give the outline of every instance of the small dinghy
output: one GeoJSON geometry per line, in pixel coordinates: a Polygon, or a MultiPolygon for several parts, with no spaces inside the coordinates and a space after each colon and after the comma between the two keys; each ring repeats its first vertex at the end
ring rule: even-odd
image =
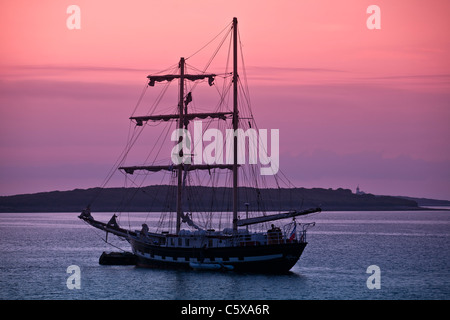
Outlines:
{"type": "Polygon", "coordinates": [[[226,265],[219,263],[206,263],[194,262],[190,262],[189,264],[191,268],[192,268],[195,270],[232,270],[235,268],[231,265],[226,265]]]}
{"type": "Polygon", "coordinates": [[[137,261],[136,257],[133,253],[127,252],[114,252],[106,253],[108,252],[103,252],[99,259],[99,264],[102,265],[135,265],[137,261]]]}

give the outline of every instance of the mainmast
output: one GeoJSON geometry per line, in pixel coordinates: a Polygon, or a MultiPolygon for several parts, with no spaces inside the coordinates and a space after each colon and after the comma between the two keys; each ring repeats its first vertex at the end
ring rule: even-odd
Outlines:
{"type": "MultiPolygon", "coordinates": [[[[183,129],[184,120],[183,117],[183,111],[184,89],[184,74],[185,60],[182,56],[179,63],[180,73],[180,79],[179,86],[180,84],[179,93],[179,111],[178,128],[183,129]]],[[[183,167],[179,166],[177,174],[178,174],[177,193],[177,199],[176,206],[177,210],[176,231],[177,235],[180,231],[181,225],[181,218],[183,214],[182,211],[182,181],[183,167]]],[[[180,158],[184,157],[183,156],[183,152],[181,147],[180,150],[180,158]]],[[[183,138],[183,136],[180,137],[179,143],[183,138]]]]}
{"type": "Polygon", "coordinates": [[[233,231],[237,233],[237,226],[238,194],[238,168],[237,159],[238,145],[237,147],[238,140],[237,136],[238,122],[238,102],[237,98],[238,90],[238,84],[237,61],[237,19],[235,16],[233,19],[233,78],[233,129],[234,133],[233,164],[233,231]]]}

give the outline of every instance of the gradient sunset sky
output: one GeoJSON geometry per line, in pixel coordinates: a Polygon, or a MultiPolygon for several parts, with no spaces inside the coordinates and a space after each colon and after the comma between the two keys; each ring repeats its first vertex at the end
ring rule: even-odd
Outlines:
{"type": "Polygon", "coordinates": [[[131,114],[148,74],[177,63],[180,57],[192,54],[237,17],[244,52],[253,112],[260,128],[280,128],[280,168],[298,187],[349,188],[354,191],[357,185],[364,191],[376,194],[415,196],[450,200],[450,0],[281,0],[277,1],[251,0],[160,0],[107,1],[103,0],[4,0],[0,4],[0,195],[96,187],[100,185],[125,144],[131,114]],[[66,25],[68,7],[74,4],[81,8],[81,29],[70,30],[66,25]],[[381,11],[381,29],[370,30],[365,23],[370,15],[366,11],[370,5],[378,5],[381,11]]]}

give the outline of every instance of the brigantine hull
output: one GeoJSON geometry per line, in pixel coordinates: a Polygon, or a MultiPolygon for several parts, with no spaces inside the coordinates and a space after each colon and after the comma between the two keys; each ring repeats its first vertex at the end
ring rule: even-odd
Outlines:
{"type": "Polygon", "coordinates": [[[159,268],[206,269],[218,269],[231,270],[239,272],[274,273],[279,273],[288,272],[296,263],[299,259],[307,243],[305,242],[297,242],[266,245],[253,245],[226,247],[206,248],[174,248],[151,245],[139,241],[132,238],[130,242],[134,253],[137,257],[137,265],[142,267],[159,268]]]}
{"type": "Polygon", "coordinates": [[[178,235],[165,233],[149,233],[145,223],[141,231],[134,231],[123,229],[117,225],[114,214],[108,223],[101,222],[94,219],[88,211],[83,211],[79,218],[94,227],[125,239],[130,243],[133,252],[137,259],[136,265],[144,267],[155,267],[215,270],[219,269],[260,273],[262,272],[281,273],[289,271],[297,262],[307,244],[306,239],[306,230],[316,223],[298,224],[294,221],[290,225],[294,227],[290,232],[283,235],[282,231],[272,225],[272,229],[262,233],[250,233],[244,229],[235,234],[227,232],[216,232],[212,230],[191,232],[183,229],[178,235]],[[301,227],[300,231],[295,230],[297,226],[301,227]]]}
{"type": "Polygon", "coordinates": [[[88,211],[83,211],[79,218],[94,227],[125,239],[130,243],[133,252],[137,259],[136,265],[144,267],[154,267],[215,270],[219,269],[250,272],[279,273],[287,272],[296,264],[307,244],[306,239],[306,231],[310,226],[314,226],[314,223],[303,224],[291,223],[294,227],[289,233],[289,237],[281,232],[280,228],[273,228],[264,233],[250,233],[242,229],[237,234],[217,232],[213,230],[191,232],[183,229],[179,235],[164,233],[149,233],[146,227],[139,231],[134,231],[123,229],[117,225],[114,214],[109,223],[100,222],[94,219],[88,211]],[[296,226],[300,226],[301,230],[296,232],[296,226]]]}

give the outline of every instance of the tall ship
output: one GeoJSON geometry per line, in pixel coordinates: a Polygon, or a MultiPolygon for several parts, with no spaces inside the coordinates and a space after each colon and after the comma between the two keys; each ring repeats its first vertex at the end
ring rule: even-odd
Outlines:
{"type": "MultiPolygon", "coordinates": [[[[251,109],[237,19],[233,18],[232,22],[194,55],[198,55],[215,40],[219,43],[204,67],[200,69],[187,63],[192,57],[182,58],[172,67],[147,76],[145,88],[138,102],[151,107],[144,115],[132,115],[128,142],[114,168],[124,176],[127,186],[131,186],[134,193],[146,184],[149,178],[161,188],[148,196],[148,211],[161,211],[159,222],[153,224],[143,223],[139,229],[123,227],[117,220],[116,211],[108,222],[102,222],[95,219],[91,211],[95,205],[95,198],[78,217],[84,222],[109,234],[113,234],[128,242],[139,266],[150,267],[283,273],[289,271],[298,261],[307,244],[306,231],[315,223],[299,223],[295,217],[320,212],[320,208],[302,208],[302,199],[273,198],[273,193],[264,192],[270,187],[281,192],[280,181],[290,181],[284,175],[280,178],[279,165],[273,156],[278,151],[276,131],[271,133],[271,158],[268,153],[268,131],[258,129],[251,109]],[[163,133],[159,135],[147,134],[153,139],[144,158],[140,164],[127,164],[135,158],[129,155],[138,138],[143,136],[144,129],[160,129],[163,133]],[[201,87],[215,91],[217,101],[215,106],[207,108],[203,104],[212,104],[209,93],[205,103],[196,97],[201,87]],[[177,97],[171,108],[165,97],[172,83],[178,83],[175,90],[177,97]],[[220,52],[225,52],[220,62],[225,63],[225,68],[214,73],[208,71],[215,67],[214,60],[220,52]],[[148,89],[152,90],[160,88],[152,104],[146,104],[143,97],[148,89]],[[268,205],[263,197],[271,194],[268,205]],[[275,180],[274,184],[268,183],[269,178],[275,180]],[[167,113],[159,113],[160,108],[167,113]]],[[[130,203],[137,197],[133,194],[123,202],[130,203]]],[[[100,191],[112,177],[108,176],[100,191]]]]}

